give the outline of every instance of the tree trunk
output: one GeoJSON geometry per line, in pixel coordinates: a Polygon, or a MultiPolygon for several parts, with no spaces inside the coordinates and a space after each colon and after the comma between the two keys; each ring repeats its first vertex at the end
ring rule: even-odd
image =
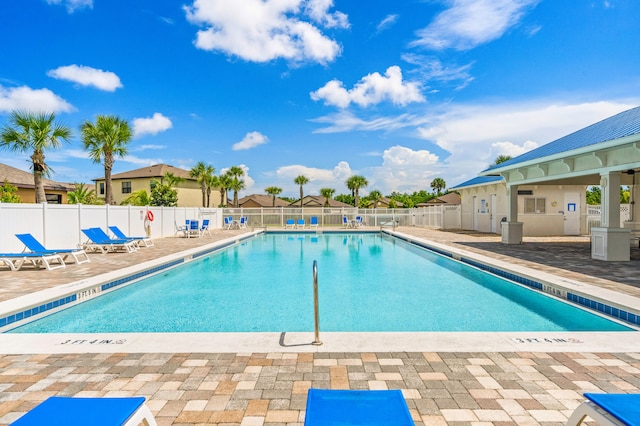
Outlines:
{"type": "Polygon", "coordinates": [[[46,165],[44,162],[44,154],[40,151],[36,150],[31,157],[32,161],[33,169],[34,180],[35,200],[36,203],[47,203],[44,187],[44,183],[43,181],[46,170],[46,165]]]}
{"type": "Polygon", "coordinates": [[[202,205],[203,207],[207,207],[206,202],[206,184],[204,180],[203,181],[201,185],[202,195],[202,205]]]}
{"type": "Polygon", "coordinates": [[[111,155],[105,154],[104,162],[105,184],[105,204],[112,205],[113,203],[112,186],[111,175],[113,164],[113,160],[111,155]]]}

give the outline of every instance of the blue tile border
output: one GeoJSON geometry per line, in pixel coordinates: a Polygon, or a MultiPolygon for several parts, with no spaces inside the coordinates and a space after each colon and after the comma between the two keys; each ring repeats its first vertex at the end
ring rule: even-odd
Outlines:
{"type": "MultiPolygon", "coordinates": [[[[566,291],[566,296],[559,297],[584,307],[590,310],[596,311],[604,315],[636,326],[640,326],[640,316],[606,304],[566,291]]],[[[521,284],[546,294],[545,287],[542,283],[477,261],[469,258],[461,257],[458,260],[482,270],[517,283],[521,284]]],[[[453,253],[439,249],[417,241],[392,234],[382,232],[414,245],[450,258],[454,258],[453,253]]],[[[553,293],[557,298],[558,294],[553,293]]]]}
{"type": "MultiPolygon", "coordinates": [[[[16,322],[30,317],[65,305],[77,301],[77,296],[75,293],[55,300],[49,301],[37,307],[30,307],[20,312],[14,313],[5,317],[0,317],[0,328],[10,325],[16,322]]],[[[175,260],[123,277],[116,280],[100,284],[101,291],[105,291],[139,279],[166,269],[185,263],[185,258],[180,258],[175,260]]],[[[247,236],[236,240],[219,245],[215,247],[199,251],[190,256],[195,259],[228,247],[245,240],[254,236],[247,236]]]]}

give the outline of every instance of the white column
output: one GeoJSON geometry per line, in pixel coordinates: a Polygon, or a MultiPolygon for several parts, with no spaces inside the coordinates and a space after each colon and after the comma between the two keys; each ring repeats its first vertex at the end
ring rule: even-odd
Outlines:
{"type": "Polygon", "coordinates": [[[601,196],[601,228],[591,228],[591,258],[608,261],[630,261],[630,230],[621,228],[620,223],[620,172],[607,172],[601,174],[601,179],[600,184],[602,189],[601,196]]]}
{"type": "Polygon", "coordinates": [[[523,224],[517,221],[518,217],[518,185],[507,185],[507,222],[502,222],[501,225],[502,243],[509,244],[521,244],[523,240],[523,224]]]}
{"type": "Polygon", "coordinates": [[[602,189],[601,196],[601,227],[606,228],[620,228],[620,172],[608,172],[601,174],[601,179],[600,184],[602,189]]]}
{"type": "Polygon", "coordinates": [[[518,222],[518,185],[507,185],[507,204],[508,202],[507,211],[508,215],[507,216],[507,222],[518,222]]]}

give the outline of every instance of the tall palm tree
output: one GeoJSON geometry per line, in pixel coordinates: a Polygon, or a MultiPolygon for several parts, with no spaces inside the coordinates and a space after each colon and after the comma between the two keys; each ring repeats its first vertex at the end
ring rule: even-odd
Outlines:
{"type": "Polygon", "coordinates": [[[329,207],[330,205],[330,200],[332,199],[334,192],[335,194],[335,189],[329,188],[321,188],[320,191],[321,197],[322,195],[325,199],[324,203],[324,207],[329,207]]]}
{"type": "Polygon", "coordinates": [[[207,207],[206,202],[207,186],[207,182],[208,178],[214,174],[215,170],[212,166],[200,161],[190,170],[190,177],[196,178],[197,182],[201,185],[202,197],[202,207],[207,207]]]}
{"type": "Polygon", "coordinates": [[[307,177],[303,175],[299,175],[294,179],[294,183],[298,184],[299,185],[300,197],[300,206],[302,209],[303,205],[303,185],[307,184],[310,181],[307,177]]]}
{"type": "Polygon", "coordinates": [[[437,195],[440,195],[442,192],[446,187],[446,182],[441,178],[435,178],[431,183],[430,185],[431,187],[437,195]]]}
{"type": "Polygon", "coordinates": [[[272,195],[272,207],[275,207],[275,202],[276,196],[282,192],[282,188],[280,188],[275,186],[271,186],[266,188],[265,187],[265,192],[270,195],[272,195]]]}
{"type": "Polygon", "coordinates": [[[113,204],[113,199],[111,175],[113,167],[115,161],[115,157],[123,157],[128,154],[127,145],[132,137],[132,130],[127,121],[112,115],[97,115],[95,124],[87,120],[81,126],[82,137],[85,149],[89,151],[89,157],[94,163],[98,163],[102,162],[104,166],[105,182],[105,204],[113,204]]]}
{"type": "Polygon", "coordinates": [[[244,181],[240,179],[244,176],[244,171],[241,167],[237,166],[232,166],[226,173],[232,180],[231,184],[232,185],[228,187],[234,191],[234,207],[238,208],[238,191],[245,188],[244,181]]]}
{"type": "Polygon", "coordinates": [[[61,145],[61,139],[67,143],[72,136],[71,128],[54,122],[55,118],[55,113],[46,114],[42,113],[36,114],[28,112],[14,111],[10,114],[9,122],[0,132],[0,148],[5,148],[11,151],[20,152],[32,152],[31,159],[34,178],[35,198],[36,203],[46,203],[46,198],[43,179],[47,176],[49,168],[45,161],[45,150],[57,148],[61,145]]]}
{"type": "Polygon", "coordinates": [[[368,180],[363,176],[359,175],[355,175],[348,178],[346,182],[347,188],[351,190],[355,200],[355,207],[358,208],[359,206],[359,190],[364,187],[368,185],[368,180]]]}
{"type": "Polygon", "coordinates": [[[218,177],[217,182],[220,193],[221,199],[221,205],[228,206],[228,196],[227,192],[230,188],[232,183],[232,179],[228,174],[223,174],[218,177]]]}
{"type": "Polygon", "coordinates": [[[208,176],[207,175],[205,185],[206,183],[206,207],[210,207],[210,198],[212,190],[213,189],[218,187],[219,185],[219,179],[217,175],[212,174],[208,176]]]}
{"type": "Polygon", "coordinates": [[[378,190],[372,190],[369,194],[368,198],[373,204],[373,209],[377,208],[378,203],[382,197],[382,193],[378,190]]]}

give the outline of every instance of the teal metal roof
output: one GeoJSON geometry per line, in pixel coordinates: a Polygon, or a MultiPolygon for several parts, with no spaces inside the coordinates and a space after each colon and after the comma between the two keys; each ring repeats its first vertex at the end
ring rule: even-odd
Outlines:
{"type": "Polygon", "coordinates": [[[640,134],[640,106],[635,108],[625,111],[596,123],[516,157],[504,162],[486,169],[482,173],[495,169],[520,163],[538,159],[581,148],[637,134],[640,134]]]}
{"type": "Polygon", "coordinates": [[[500,176],[479,176],[471,179],[449,189],[456,189],[474,186],[503,181],[503,178],[500,176]]]}

